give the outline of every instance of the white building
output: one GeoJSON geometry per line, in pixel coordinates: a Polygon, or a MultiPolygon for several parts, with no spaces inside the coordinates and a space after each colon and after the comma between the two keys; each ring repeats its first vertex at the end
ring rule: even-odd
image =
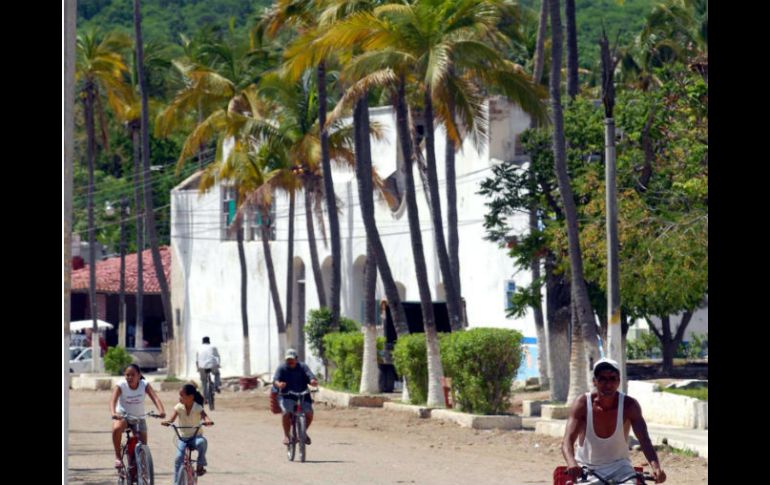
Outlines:
{"type": "MultiPolygon", "coordinates": [[[[225,228],[230,190],[217,184],[206,195],[197,193],[197,174],[173,189],[171,201],[172,298],[179,345],[178,375],[188,377],[196,376],[195,351],[203,336],[209,336],[222,355],[223,375],[240,375],[242,371],[242,324],[240,304],[240,272],[236,241],[226,236],[225,228]]],[[[519,319],[505,317],[508,297],[515,285],[527,285],[531,277],[528,272],[516,272],[507,251],[484,239],[483,218],[486,211],[484,197],[477,194],[480,181],[491,175],[491,167],[503,161],[524,161],[518,152],[518,135],[529,127],[529,117],[517,107],[505,101],[492,99],[487,104],[490,114],[489,141],[479,152],[467,141],[456,157],[461,276],[469,327],[498,327],[518,329],[525,335],[529,351],[518,378],[537,375],[537,366],[534,322],[531,316],[519,319]]],[[[252,373],[271,372],[281,360],[264,256],[255,219],[246,226],[245,245],[248,274],[248,309],[252,373]]],[[[340,200],[340,224],[342,255],[341,312],[357,321],[362,320],[363,276],[366,248],[366,235],[361,218],[354,170],[335,168],[333,174],[336,195],[340,200]]],[[[419,300],[404,200],[393,208],[375,198],[376,217],[389,263],[403,300],[419,300]]],[[[303,194],[298,193],[295,226],[294,267],[294,301],[295,328],[301,328],[308,311],[319,306],[310,261],[304,213],[303,194]]],[[[370,119],[383,127],[384,139],[371,141],[373,166],[392,185],[399,185],[398,163],[401,157],[397,142],[395,112],[390,106],[370,109],[370,119]]],[[[424,248],[433,300],[443,300],[444,294],[433,238],[429,212],[420,177],[415,166],[415,177],[424,248]]],[[[282,304],[285,308],[288,201],[286,194],[279,194],[275,201],[275,238],[271,247],[282,304]]],[[[442,127],[436,129],[436,159],[442,195],[442,213],[446,218],[446,202],[443,188],[445,137],[442,127]]],[[[330,279],[330,248],[323,245],[320,227],[315,230],[322,271],[330,279]]],[[[523,214],[513,221],[513,226],[527,232],[528,217],[523,214]]],[[[320,370],[320,362],[305,348],[306,359],[313,370],[320,370]]],[[[305,349],[296,330],[290,337],[289,345],[305,349]]],[[[385,298],[382,283],[378,278],[377,299],[385,298]]]]}

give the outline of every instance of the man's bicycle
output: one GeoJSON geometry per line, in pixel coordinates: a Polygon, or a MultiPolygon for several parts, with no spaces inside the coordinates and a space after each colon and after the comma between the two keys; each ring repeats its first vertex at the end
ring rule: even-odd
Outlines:
{"type": "Polygon", "coordinates": [[[152,411],[141,416],[135,416],[128,414],[123,414],[120,419],[124,419],[127,423],[126,432],[126,441],[121,448],[121,456],[122,466],[117,468],[118,478],[117,485],[154,485],[154,468],[149,446],[139,441],[139,433],[137,427],[139,420],[149,417],[159,418],[161,417],[152,411]]]}
{"type": "Polygon", "coordinates": [[[205,387],[204,392],[204,396],[207,403],[208,403],[209,409],[213,411],[215,408],[215,384],[213,375],[211,369],[205,369],[206,379],[204,383],[203,383],[205,387]]]}
{"type": "MultiPolygon", "coordinates": [[[[192,459],[192,453],[195,449],[195,440],[201,427],[205,423],[201,422],[201,424],[197,426],[188,427],[169,424],[174,430],[179,440],[185,444],[185,449],[183,465],[178,472],[174,483],[177,485],[193,485],[197,484],[197,472],[195,464],[197,461],[192,459]],[[194,429],[195,431],[193,435],[189,437],[183,437],[179,431],[181,429],[194,429]]],[[[212,421],[209,426],[214,424],[212,421]]]]}
{"type": "Polygon", "coordinates": [[[294,461],[297,444],[299,444],[299,458],[301,462],[306,462],[306,442],[307,418],[302,406],[303,401],[305,396],[313,392],[317,392],[317,390],[308,390],[300,392],[287,391],[281,395],[288,396],[292,396],[296,398],[296,404],[295,409],[291,414],[291,423],[289,444],[287,446],[287,454],[289,461],[294,461]]]}
{"type": "Polygon", "coordinates": [[[649,483],[656,483],[653,475],[645,473],[641,467],[634,467],[635,472],[614,481],[602,476],[594,470],[587,467],[583,466],[580,478],[576,480],[571,477],[567,471],[567,467],[561,466],[554,471],[554,485],[577,485],[588,482],[589,477],[593,476],[599,480],[604,485],[617,485],[626,482],[635,478],[637,485],[645,485],[649,483]]]}

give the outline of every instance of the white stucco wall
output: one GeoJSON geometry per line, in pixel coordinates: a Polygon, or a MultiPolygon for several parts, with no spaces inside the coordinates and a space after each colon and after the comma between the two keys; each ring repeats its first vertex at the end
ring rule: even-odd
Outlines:
{"type": "MultiPolygon", "coordinates": [[[[240,375],[242,371],[242,338],[240,304],[240,272],[236,241],[221,241],[222,188],[218,185],[200,197],[196,190],[173,190],[171,211],[173,258],[179,258],[185,278],[173,278],[174,308],[180,310],[186,351],[180,375],[195,376],[195,350],[203,336],[209,336],[222,355],[223,375],[240,375]]],[[[505,289],[507,280],[514,280],[518,286],[529,284],[531,274],[515,270],[506,250],[483,239],[484,198],[476,193],[481,180],[491,175],[491,165],[500,161],[490,160],[486,146],[479,152],[467,140],[456,157],[461,276],[470,327],[518,328],[527,337],[536,337],[534,323],[530,315],[517,319],[505,317],[505,289]]],[[[269,295],[267,273],[260,241],[246,241],[251,369],[253,373],[272,371],[279,361],[275,317],[269,295]]],[[[353,170],[335,167],[333,174],[336,194],[341,201],[340,225],[342,253],[341,310],[347,316],[360,321],[360,290],[356,288],[355,262],[366,255],[366,236],[360,214],[355,176],[353,170]]],[[[375,215],[394,279],[406,287],[406,300],[418,300],[406,210],[393,213],[387,205],[375,198],[375,215]]],[[[397,169],[395,114],[390,107],[372,108],[369,117],[383,127],[384,140],[371,140],[373,164],[383,180],[397,169]]],[[[304,210],[304,194],[297,193],[294,256],[305,264],[305,311],[319,307],[309,254],[304,210]]],[[[285,313],[288,199],[284,193],[276,196],[276,240],[270,244],[285,313]]],[[[414,171],[425,255],[432,295],[435,301],[441,279],[433,242],[432,227],[421,180],[416,167],[414,171]]],[[[508,105],[508,117],[497,115],[491,122],[492,144],[499,143],[498,136],[512,139],[529,125],[528,117],[516,107],[508,105]]],[[[444,160],[445,136],[440,126],[436,131],[436,160],[442,195],[442,213],[446,222],[445,175],[444,160]]],[[[330,256],[330,248],[323,245],[320,228],[315,227],[320,263],[330,256]]],[[[525,233],[529,222],[525,213],[512,222],[525,233]]],[[[320,362],[306,349],[307,361],[313,370],[320,368],[320,362]]],[[[382,283],[378,279],[377,298],[383,297],[382,283]]]]}

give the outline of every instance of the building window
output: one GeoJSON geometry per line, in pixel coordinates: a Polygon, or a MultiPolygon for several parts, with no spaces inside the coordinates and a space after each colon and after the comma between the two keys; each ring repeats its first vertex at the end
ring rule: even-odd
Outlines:
{"type": "Polygon", "coordinates": [[[513,305],[512,304],[512,299],[514,294],[516,290],[516,286],[515,281],[509,280],[505,282],[505,307],[506,311],[511,309],[513,305]]]}
{"type": "Polygon", "coordinates": [[[249,217],[248,231],[245,239],[250,241],[257,240],[261,240],[261,228],[263,223],[268,226],[269,232],[269,240],[274,241],[276,238],[276,226],[275,222],[276,218],[276,210],[274,202],[270,207],[268,216],[264,218],[260,211],[255,208],[248,211],[249,217]]]}
{"type": "Polygon", "coordinates": [[[236,215],[237,203],[237,195],[234,187],[230,186],[223,186],[222,191],[223,200],[222,205],[222,221],[223,225],[222,232],[222,241],[236,240],[237,234],[231,230],[230,226],[236,215]]]}

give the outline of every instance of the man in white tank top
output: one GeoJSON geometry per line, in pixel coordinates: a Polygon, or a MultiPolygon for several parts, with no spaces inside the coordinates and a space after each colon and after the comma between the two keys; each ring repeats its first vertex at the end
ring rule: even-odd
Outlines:
{"type": "Polygon", "coordinates": [[[572,404],[565,434],[562,445],[562,452],[568,466],[568,473],[577,479],[585,466],[596,474],[588,474],[588,481],[579,483],[599,484],[603,483],[598,477],[606,481],[613,480],[620,484],[636,484],[635,472],[630,460],[628,450],[628,430],[632,428],[651,467],[657,483],[663,483],[666,478],[665,472],[661,469],[658,458],[648,434],[646,423],[643,417],[639,403],[634,399],[617,391],[620,384],[620,369],[616,361],[604,358],[596,362],[593,369],[595,390],[578,397],[572,404]]]}

